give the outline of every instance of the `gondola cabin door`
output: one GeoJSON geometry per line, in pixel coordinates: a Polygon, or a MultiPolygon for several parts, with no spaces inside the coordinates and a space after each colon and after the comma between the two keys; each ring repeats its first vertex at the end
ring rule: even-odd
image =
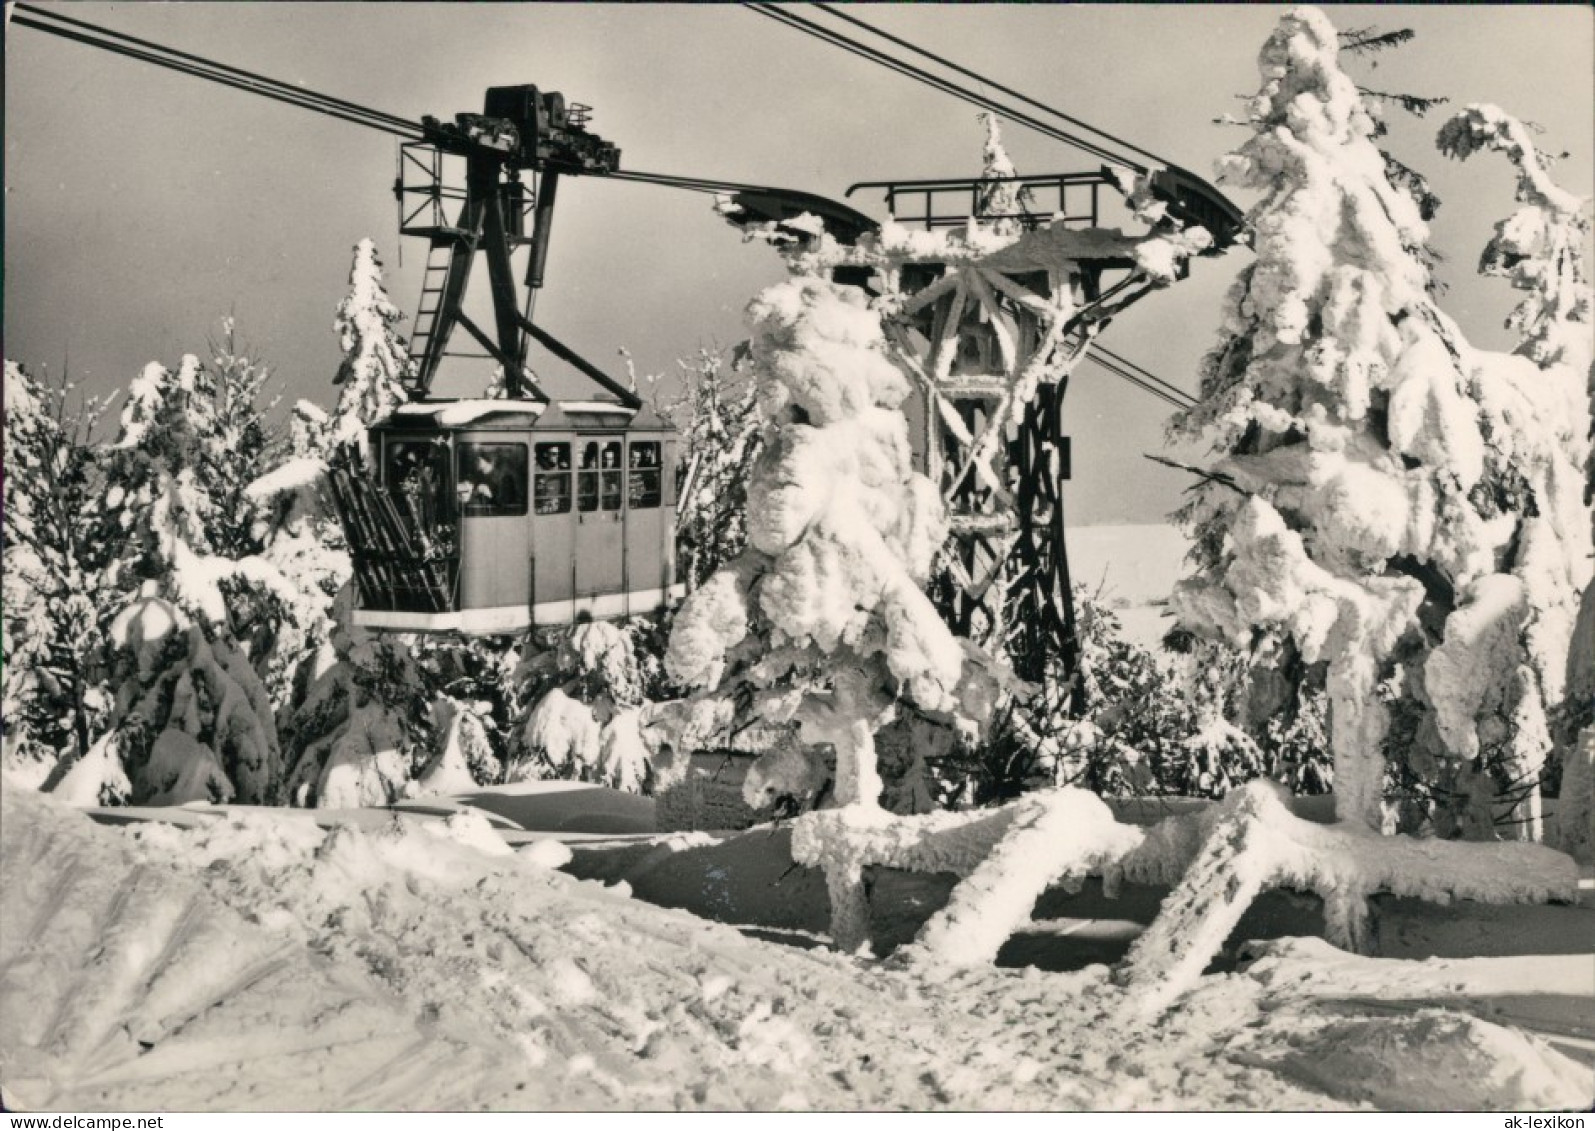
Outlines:
{"type": "Polygon", "coordinates": [[[609,610],[596,610],[598,597],[623,591],[625,571],[625,437],[620,433],[578,433],[576,443],[578,462],[576,477],[577,518],[573,577],[577,606],[605,615],[609,610]]]}
{"type": "Polygon", "coordinates": [[[462,608],[500,611],[509,621],[523,617],[531,596],[531,558],[529,477],[532,455],[529,435],[485,432],[461,432],[455,437],[455,480],[460,518],[459,533],[461,573],[460,584],[462,608]]]}
{"type": "Polygon", "coordinates": [[[573,568],[576,523],[575,492],[575,440],[569,433],[534,436],[533,515],[531,522],[531,621],[537,624],[563,623],[574,618],[575,572],[573,568]]]}
{"type": "Polygon", "coordinates": [[[625,591],[634,604],[624,611],[629,612],[666,602],[674,578],[674,535],[672,483],[668,483],[664,468],[672,466],[674,446],[665,433],[657,431],[628,433],[626,449],[626,516],[625,591]]]}

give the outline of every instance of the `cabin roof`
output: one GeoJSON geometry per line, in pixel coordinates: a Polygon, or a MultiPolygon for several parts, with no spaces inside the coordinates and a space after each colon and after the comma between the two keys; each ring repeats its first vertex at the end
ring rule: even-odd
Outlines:
{"type": "Polygon", "coordinates": [[[395,428],[416,427],[454,428],[469,426],[531,428],[554,430],[564,427],[625,427],[648,430],[668,430],[670,426],[648,407],[636,409],[612,402],[595,400],[567,400],[552,402],[515,399],[469,399],[412,403],[399,406],[384,423],[395,428]]]}
{"type": "Polygon", "coordinates": [[[453,427],[477,422],[492,416],[510,415],[540,417],[548,406],[543,402],[524,400],[490,399],[472,399],[405,404],[396,408],[391,418],[396,423],[428,423],[442,427],[453,427]]]}

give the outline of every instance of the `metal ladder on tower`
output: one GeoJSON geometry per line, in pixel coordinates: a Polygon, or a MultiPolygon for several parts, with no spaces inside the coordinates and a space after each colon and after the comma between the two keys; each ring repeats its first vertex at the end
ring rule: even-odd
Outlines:
{"type": "Polygon", "coordinates": [[[439,314],[444,302],[444,295],[449,285],[455,240],[451,237],[434,235],[430,242],[410,343],[410,369],[412,377],[416,375],[429,348],[431,339],[436,329],[439,314]]]}

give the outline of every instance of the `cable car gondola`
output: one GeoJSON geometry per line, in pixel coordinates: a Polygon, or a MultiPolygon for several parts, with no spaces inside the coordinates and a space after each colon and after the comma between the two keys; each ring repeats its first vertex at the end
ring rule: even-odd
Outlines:
{"type": "Polygon", "coordinates": [[[370,629],[479,635],[646,613],[681,599],[674,559],[676,435],[653,410],[597,401],[547,402],[497,399],[418,403],[403,406],[369,435],[374,466],[360,474],[344,468],[334,472],[334,491],[351,537],[361,598],[354,623],[370,629]]]}
{"type": "Polygon", "coordinates": [[[589,109],[532,86],[490,88],[483,115],[460,114],[452,125],[424,118],[425,138],[402,146],[396,188],[402,233],[429,239],[430,250],[406,377],[412,399],[369,431],[369,462],[353,459],[333,472],[334,498],[350,544],[359,595],[355,624],[377,630],[487,635],[655,611],[680,598],[674,559],[676,438],[673,428],[633,394],[534,324],[529,316],[543,279],[556,188],[561,174],[605,175],[618,169],[620,151],[587,129],[589,109]],[[428,395],[456,328],[462,328],[499,364],[507,399],[433,400],[428,395]],[[532,339],[578,370],[613,399],[554,400],[540,389],[524,361],[532,339]],[[474,258],[479,250],[487,259],[495,319],[493,335],[480,330],[461,309],[474,258]],[[510,258],[518,245],[529,245],[523,309],[510,258]],[[464,157],[464,186],[443,185],[443,156],[464,157]],[[445,199],[460,201],[457,219],[443,214],[445,199]]]}

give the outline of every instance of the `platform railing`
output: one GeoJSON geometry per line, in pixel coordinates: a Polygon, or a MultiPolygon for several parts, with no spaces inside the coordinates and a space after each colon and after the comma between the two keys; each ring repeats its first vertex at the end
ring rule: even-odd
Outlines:
{"type": "Polygon", "coordinates": [[[903,225],[923,225],[927,230],[962,225],[972,216],[982,220],[1014,220],[1029,228],[1055,223],[1084,227],[1098,227],[1101,187],[1116,187],[1108,174],[1100,171],[984,179],[906,180],[856,183],[847,190],[847,196],[864,189],[882,190],[893,221],[903,225]],[[996,185],[1014,185],[1025,191],[1031,200],[1030,206],[1016,212],[992,213],[981,204],[996,185]]]}

